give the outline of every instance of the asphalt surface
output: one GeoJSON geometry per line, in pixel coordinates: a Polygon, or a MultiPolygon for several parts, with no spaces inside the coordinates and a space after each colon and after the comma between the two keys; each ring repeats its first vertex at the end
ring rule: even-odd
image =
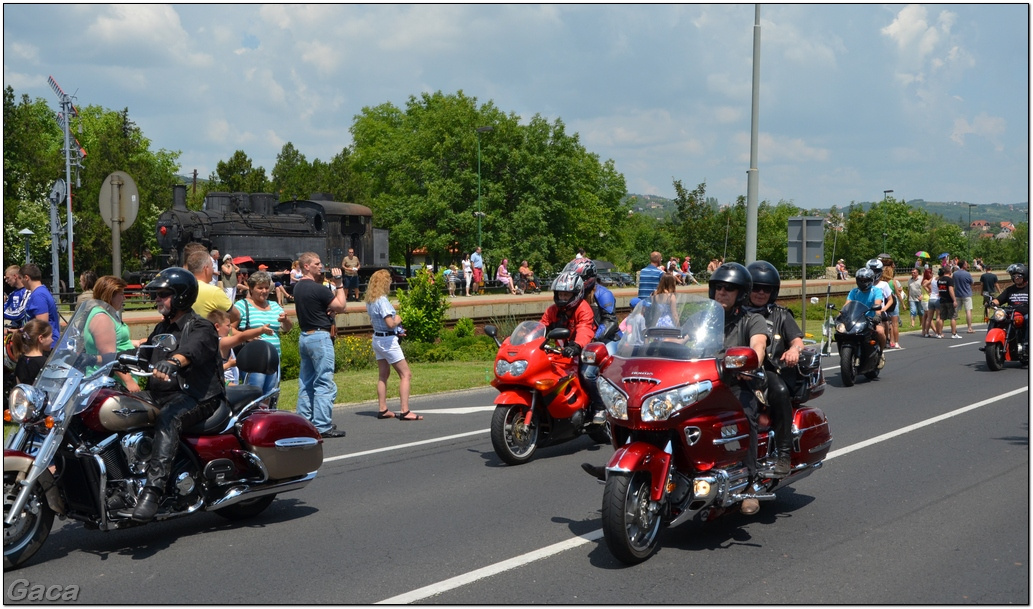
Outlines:
{"type": "Polygon", "coordinates": [[[627,568],[612,557],[600,535],[603,484],[580,472],[580,462],[603,463],[613,449],[583,439],[539,451],[532,463],[506,467],[493,453],[488,433],[495,390],[488,388],[413,399],[413,408],[427,417],[421,423],[375,419],[375,403],[337,407],[334,419],[349,435],[325,441],[325,461],[316,480],[303,490],[281,495],[266,512],[251,521],[231,523],[210,512],[111,534],[85,530],[79,523],[57,523],[49,541],[27,566],[5,574],[5,601],[12,602],[12,583],[79,587],[78,602],[96,604],[379,603],[502,604],[572,603],[601,604],[907,604],[930,603],[1029,604],[1029,370],[1013,366],[991,373],[982,361],[981,332],[956,340],[901,335],[902,349],[890,351],[881,378],[844,389],[838,378],[838,356],[822,360],[830,387],[812,405],[822,408],[830,420],[835,443],[823,469],[783,490],[754,517],[731,514],[706,525],[687,523],[663,533],[660,550],[644,564],[627,568]]]}

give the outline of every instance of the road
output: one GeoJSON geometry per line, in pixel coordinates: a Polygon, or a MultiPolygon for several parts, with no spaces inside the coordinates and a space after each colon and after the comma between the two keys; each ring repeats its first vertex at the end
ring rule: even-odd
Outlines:
{"type": "Polygon", "coordinates": [[[282,495],[264,514],[248,522],[232,523],[208,513],[134,529],[104,533],[86,530],[78,523],[58,523],[46,545],[26,567],[5,574],[5,600],[11,602],[12,582],[79,587],[78,602],[91,604],[388,603],[483,604],[581,603],[598,604],[804,604],[1029,603],[1029,370],[988,371],[978,350],[981,332],[958,340],[923,339],[914,334],[902,335],[903,349],[891,351],[881,378],[844,389],[838,379],[838,357],[823,360],[830,387],[814,404],[827,412],[835,439],[824,469],[782,491],[754,517],[732,514],[707,525],[688,523],[664,532],[660,550],[644,564],[627,568],[610,556],[599,528],[603,484],[580,472],[580,462],[603,462],[612,450],[584,439],[539,451],[534,461],[519,467],[504,466],[493,453],[488,434],[494,390],[489,388],[414,399],[413,409],[427,416],[422,423],[375,419],[375,403],[339,407],[334,418],[349,436],[325,442],[325,462],[316,480],[304,490],[282,495]]]}

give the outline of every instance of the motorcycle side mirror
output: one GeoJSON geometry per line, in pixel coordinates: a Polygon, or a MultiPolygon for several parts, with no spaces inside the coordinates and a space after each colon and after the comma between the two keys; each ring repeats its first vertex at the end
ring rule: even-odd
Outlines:
{"type": "Polygon", "coordinates": [[[563,340],[569,338],[570,334],[569,329],[565,328],[556,328],[547,333],[547,338],[553,340],[563,340]]]}
{"type": "Polygon", "coordinates": [[[827,305],[827,309],[830,310],[836,310],[836,305],[833,303],[828,303],[827,305]]]}
{"type": "Polygon", "coordinates": [[[488,336],[492,338],[497,338],[497,327],[493,325],[484,325],[484,333],[488,336]]]}
{"type": "Polygon", "coordinates": [[[153,345],[165,351],[172,351],[176,349],[177,345],[177,340],[172,334],[167,334],[155,335],[153,345]]]}

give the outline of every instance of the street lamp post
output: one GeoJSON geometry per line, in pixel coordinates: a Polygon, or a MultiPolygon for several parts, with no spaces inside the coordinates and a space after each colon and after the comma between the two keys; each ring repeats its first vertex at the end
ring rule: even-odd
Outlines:
{"type": "Polygon", "coordinates": [[[35,234],[30,228],[26,228],[19,231],[19,234],[23,236],[24,240],[25,258],[25,263],[27,264],[31,262],[30,244],[30,238],[35,234]]]}
{"type": "Polygon", "coordinates": [[[476,127],[478,150],[478,189],[477,212],[476,214],[478,222],[478,237],[477,246],[480,248],[482,244],[481,220],[484,215],[481,209],[481,140],[480,135],[494,130],[493,126],[476,127]]]}
{"type": "MultiPolygon", "coordinates": [[[[883,245],[883,252],[888,253],[886,249],[887,230],[886,229],[887,211],[884,207],[883,212],[883,245]]],[[[888,199],[888,194],[895,192],[891,189],[889,190],[884,190],[884,196],[883,203],[888,199]]]]}

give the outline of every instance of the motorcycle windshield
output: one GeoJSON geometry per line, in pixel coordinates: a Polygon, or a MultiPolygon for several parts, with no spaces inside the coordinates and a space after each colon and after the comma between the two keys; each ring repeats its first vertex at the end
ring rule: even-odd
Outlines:
{"type": "Polygon", "coordinates": [[[546,335],[546,326],[539,321],[524,321],[516,326],[510,336],[510,344],[514,346],[521,345],[536,340],[544,339],[546,335]]]}
{"type": "Polygon", "coordinates": [[[851,325],[864,320],[872,309],[858,301],[849,301],[844,304],[840,311],[840,321],[851,325]]]}
{"type": "Polygon", "coordinates": [[[641,301],[626,319],[623,327],[624,333],[617,345],[616,356],[625,358],[645,357],[688,361],[694,359],[718,357],[724,348],[724,310],[716,301],[694,294],[657,295],[641,301]]]}
{"type": "Polygon", "coordinates": [[[120,319],[119,313],[107,303],[93,299],[80,304],[50,354],[34,385],[46,394],[46,414],[57,417],[64,413],[66,408],[85,407],[86,403],[75,399],[83,379],[95,374],[101,367],[100,360],[114,355],[116,342],[114,319],[120,319]]]}

